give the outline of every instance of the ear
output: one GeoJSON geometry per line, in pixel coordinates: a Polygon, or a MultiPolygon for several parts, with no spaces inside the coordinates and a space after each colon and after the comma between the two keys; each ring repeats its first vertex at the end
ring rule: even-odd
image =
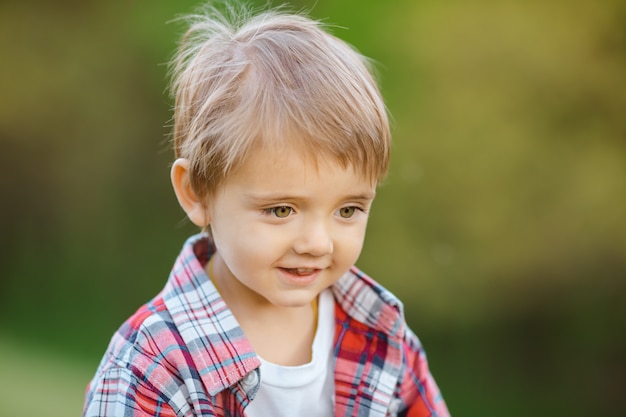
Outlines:
{"type": "Polygon", "coordinates": [[[208,225],[210,220],[206,207],[198,197],[191,186],[190,175],[190,164],[188,159],[180,158],[173,163],[171,170],[171,179],[174,190],[179,203],[191,221],[197,226],[202,228],[208,225]]]}

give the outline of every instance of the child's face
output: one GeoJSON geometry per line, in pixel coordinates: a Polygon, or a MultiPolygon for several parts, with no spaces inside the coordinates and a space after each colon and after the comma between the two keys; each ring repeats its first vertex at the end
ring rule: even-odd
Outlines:
{"type": "Polygon", "coordinates": [[[316,164],[292,149],[279,152],[257,151],[245,163],[208,202],[208,211],[212,233],[217,250],[213,273],[218,289],[236,295],[237,299],[283,307],[306,306],[324,289],[336,282],[356,261],[362,249],[369,210],[375,194],[375,184],[357,173],[352,168],[344,169],[339,164],[320,162],[316,164]]]}

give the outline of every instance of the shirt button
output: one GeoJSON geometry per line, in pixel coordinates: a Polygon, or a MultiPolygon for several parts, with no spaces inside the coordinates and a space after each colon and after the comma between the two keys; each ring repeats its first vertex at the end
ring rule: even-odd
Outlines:
{"type": "Polygon", "coordinates": [[[393,417],[397,416],[397,413],[400,407],[401,401],[402,400],[396,399],[392,399],[388,409],[388,416],[393,416],[393,417]]]}
{"type": "Polygon", "coordinates": [[[241,383],[243,388],[247,391],[248,391],[256,387],[259,382],[259,380],[258,371],[254,370],[244,376],[241,383]]]}

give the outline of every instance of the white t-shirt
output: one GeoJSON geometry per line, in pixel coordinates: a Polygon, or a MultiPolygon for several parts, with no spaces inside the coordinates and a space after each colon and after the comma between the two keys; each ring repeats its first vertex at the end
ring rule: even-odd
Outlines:
{"type": "Polygon", "coordinates": [[[334,336],[334,299],[330,289],[326,289],[320,294],[318,304],[318,322],[312,348],[312,359],[309,363],[298,366],[281,366],[266,361],[261,358],[261,385],[254,399],[246,408],[246,415],[250,417],[276,417],[287,416],[326,417],[334,415],[334,380],[332,348],[334,336]]]}

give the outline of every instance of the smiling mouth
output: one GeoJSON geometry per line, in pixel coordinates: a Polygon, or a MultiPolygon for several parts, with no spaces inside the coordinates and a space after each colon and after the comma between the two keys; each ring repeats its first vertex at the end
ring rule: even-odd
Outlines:
{"type": "Polygon", "coordinates": [[[304,276],[312,274],[318,271],[319,271],[319,269],[313,268],[281,268],[285,271],[291,274],[300,276],[304,276]]]}

